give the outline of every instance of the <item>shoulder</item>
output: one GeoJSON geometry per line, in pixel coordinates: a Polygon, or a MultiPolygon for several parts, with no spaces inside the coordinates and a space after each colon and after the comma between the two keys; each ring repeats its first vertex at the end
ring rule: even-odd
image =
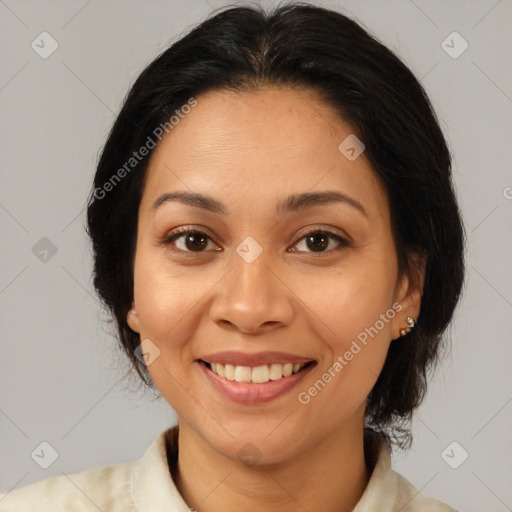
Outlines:
{"type": "Polygon", "coordinates": [[[414,485],[401,475],[393,470],[390,470],[392,474],[392,477],[396,483],[397,498],[396,498],[403,508],[400,508],[401,512],[458,512],[447,504],[432,498],[423,495],[414,485]]]}
{"type": "Polygon", "coordinates": [[[445,503],[424,495],[410,482],[400,474],[391,468],[391,447],[379,436],[368,432],[365,439],[365,443],[368,450],[367,455],[373,469],[368,483],[364,493],[353,512],[369,512],[376,510],[383,512],[458,512],[445,503]]]}
{"type": "Polygon", "coordinates": [[[179,504],[181,508],[185,507],[169,473],[166,445],[167,437],[174,454],[173,462],[177,456],[177,425],[159,434],[147,448],[142,458],[122,464],[101,466],[81,472],[60,475],[36,482],[0,495],[0,512],[98,512],[98,510],[107,512],[128,512],[137,510],[142,506],[147,510],[163,510],[166,504],[179,504]]]}
{"type": "Polygon", "coordinates": [[[0,512],[28,512],[32,511],[45,512],[62,512],[72,510],[78,512],[105,510],[114,512],[130,510],[129,505],[131,475],[135,462],[122,464],[103,466],[77,473],[56,476],[30,484],[0,495],[0,512]]]}

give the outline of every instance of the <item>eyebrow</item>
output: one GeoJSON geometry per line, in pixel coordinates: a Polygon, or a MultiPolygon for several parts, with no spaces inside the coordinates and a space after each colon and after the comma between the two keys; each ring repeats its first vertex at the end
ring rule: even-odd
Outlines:
{"type": "MultiPolygon", "coordinates": [[[[346,204],[357,210],[366,217],[369,217],[363,206],[360,202],[344,193],[337,191],[312,192],[291,195],[286,199],[278,202],[275,209],[275,213],[279,215],[284,213],[302,211],[315,206],[337,203],[346,204]]],[[[225,205],[212,197],[201,193],[194,193],[183,191],[176,191],[174,192],[164,193],[155,200],[150,208],[151,213],[166,203],[176,201],[194,207],[200,208],[224,216],[228,215],[228,210],[225,205]]]]}

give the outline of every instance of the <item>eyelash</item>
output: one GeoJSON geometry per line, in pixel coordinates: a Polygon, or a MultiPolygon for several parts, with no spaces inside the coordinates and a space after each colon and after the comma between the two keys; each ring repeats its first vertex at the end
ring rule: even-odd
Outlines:
{"type": "MultiPolygon", "coordinates": [[[[302,235],[294,246],[307,237],[313,234],[321,234],[336,240],[340,245],[339,247],[328,251],[320,252],[316,253],[313,251],[306,252],[309,254],[315,254],[320,256],[331,253],[342,248],[351,247],[350,242],[338,235],[330,231],[316,228],[318,229],[312,229],[302,234],[302,235]]],[[[172,246],[174,241],[186,235],[192,234],[205,235],[209,240],[214,241],[205,232],[194,228],[181,227],[172,232],[159,243],[164,246],[172,246]]],[[[205,253],[206,251],[187,251],[173,247],[173,250],[194,255],[205,253]]],[[[305,252],[303,251],[293,251],[296,252],[305,252]]]]}

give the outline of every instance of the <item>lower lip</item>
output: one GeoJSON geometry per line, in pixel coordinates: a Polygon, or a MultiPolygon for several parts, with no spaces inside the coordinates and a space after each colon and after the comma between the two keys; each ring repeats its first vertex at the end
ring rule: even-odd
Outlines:
{"type": "Polygon", "coordinates": [[[314,368],[315,364],[311,364],[296,374],[276,380],[272,380],[265,383],[241,383],[229,380],[219,376],[207,367],[205,363],[198,362],[200,367],[215,389],[228,398],[235,402],[245,404],[259,404],[268,402],[281,396],[288,392],[294,387],[314,368]]]}

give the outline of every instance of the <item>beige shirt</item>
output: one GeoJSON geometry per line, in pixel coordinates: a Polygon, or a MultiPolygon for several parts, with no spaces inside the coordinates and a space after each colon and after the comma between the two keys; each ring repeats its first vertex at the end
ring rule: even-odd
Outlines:
{"type": "MultiPolygon", "coordinates": [[[[174,426],[158,435],[145,452],[142,458],[132,462],[116,465],[103,466],[78,473],[53,477],[33,483],[0,495],[0,512],[172,512],[185,512],[194,510],[187,505],[176,487],[172,475],[175,470],[178,452],[178,427],[174,426]]],[[[383,442],[375,450],[377,456],[370,479],[364,492],[353,512],[457,512],[452,508],[438,501],[425,497],[406,479],[391,469],[391,451],[383,442]]]]}

